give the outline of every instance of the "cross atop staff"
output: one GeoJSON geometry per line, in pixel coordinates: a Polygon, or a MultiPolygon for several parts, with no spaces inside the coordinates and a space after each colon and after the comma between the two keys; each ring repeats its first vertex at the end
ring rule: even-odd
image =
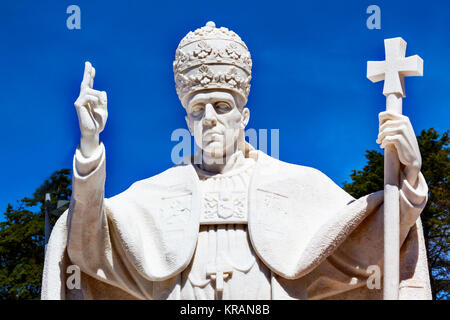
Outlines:
{"type": "Polygon", "coordinates": [[[423,60],[417,55],[405,57],[407,43],[400,37],[397,38],[385,39],[385,61],[368,61],[367,68],[367,77],[373,82],[384,80],[383,94],[387,96],[391,94],[399,94],[405,98],[404,77],[411,76],[423,76],[423,60]]]}
{"type": "MultiPolygon", "coordinates": [[[[385,150],[384,165],[384,261],[383,294],[385,300],[397,300],[399,292],[399,264],[400,242],[399,188],[398,190],[400,162],[394,146],[387,146],[385,150]]],[[[406,43],[402,38],[398,37],[397,38],[385,39],[385,61],[368,61],[367,66],[367,78],[374,82],[384,80],[384,84],[383,93],[386,97],[386,110],[395,113],[402,114],[402,98],[405,97],[404,77],[409,76],[423,76],[423,60],[417,55],[406,58],[406,43]]]]}

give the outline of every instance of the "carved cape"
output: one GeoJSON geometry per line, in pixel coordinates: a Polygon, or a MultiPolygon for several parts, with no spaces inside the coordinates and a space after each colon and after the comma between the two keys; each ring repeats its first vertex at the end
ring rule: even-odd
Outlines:
{"type": "MultiPolygon", "coordinates": [[[[127,191],[103,201],[105,173],[104,147],[95,168],[88,176],[79,176],[74,164],[73,190],[71,207],[58,221],[52,233],[47,249],[42,291],[42,299],[115,299],[130,298],[153,299],[179,299],[179,274],[190,264],[196,245],[202,201],[197,187],[198,177],[191,164],[173,167],[156,176],[134,183],[127,191]],[[70,274],[66,273],[67,265],[76,264],[81,270],[81,289],[68,290],[65,284],[70,274]]],[[[250,182],[248,209],[248,232],[256,254],[272,272],[272,299],[279,299],[381,299],[381,290],[367,289],[368,267],[374,265],[382,266],[383,246],[382,191],[355,200],[320,171],[307,167],[290,164],[272,158],[260,151],[251,151],[257,163],[250,182]]],[[[421,174],[419,184],[414,190],[402,176],[401,199],[401,298],[420,299],[431,298],[425,249],[419,216],[426,202],[427,186],[421,174]]]]}

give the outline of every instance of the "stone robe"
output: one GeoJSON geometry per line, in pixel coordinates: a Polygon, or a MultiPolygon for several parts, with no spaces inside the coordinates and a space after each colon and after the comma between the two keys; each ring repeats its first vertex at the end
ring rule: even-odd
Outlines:
{"type": "MultiPolygon", "coordinates": [[[[252,150],[246,156],[255,163],[246,167],[248,179],[240,177],[242,184],[237,187],[224,187],[232,197],[237,188],[246,197],[232,201],[241,208],[237,215],[228,212],[222,202],[223,213],[208,223],[208,202],[205,198],[211,187],[202,185],[201,176],[192,164],[176,166],[148,179],[134,183],[127,191],[108,199],[104,199],[105,165],[105,151],[102,145],[93,156],[86,160],[78,149],[74,158],[72,201],[69,210],[60,217],[53,230],[47,249],[43,278],[42,299],[329,299],[382,299],[382,289],[370,288],[372,266],[383,267],[383,191],[377,192],[356,200],[318,170],[279,161],[259,151],[252,150]],[[69,265],[76,265],[81,271],[81,289],[69,289],[65,284],[72,272],[67,272],[69,265]],[[220,275],[213,268],[232,272],[224,274],[223,291],[216,291],[220,275]],[[224,257],[230,264],[216,261],[224,257]]],[[[401,226],[400,231],[401,252],[400,299],[431,299],[431,294],[424,241],[419,216],[427,201],[427,185],[421,173],[414,189],[402,175],[400,191],[401,226]]]]}

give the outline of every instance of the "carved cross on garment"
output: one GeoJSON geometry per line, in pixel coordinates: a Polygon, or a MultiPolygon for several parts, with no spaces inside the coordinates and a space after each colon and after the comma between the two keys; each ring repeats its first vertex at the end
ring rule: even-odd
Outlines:
{"type": "Polygon", "coordinates": [[[222,261],[218,262],[220,263],[212,264],[208,264],[206,270],[207,276],[211,277],[211,279],[215,280],[216,284],[216,291],[221,292],[223,292],[224,286],[224,279],[231,275],[233,271],[233,268],[229,265],[225,263],[222,261]]]}

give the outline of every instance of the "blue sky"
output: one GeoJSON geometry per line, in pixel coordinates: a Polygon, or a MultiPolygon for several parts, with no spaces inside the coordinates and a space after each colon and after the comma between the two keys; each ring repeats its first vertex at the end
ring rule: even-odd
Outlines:
{"type": "Polygon", "coordinates": [[[2,152],[0,159],[0,213],[11,203],[30,194],[54,171],[61,168],[71,168],[74,151],[79,141],[78,121],[73,104],[78,94],[85,60],[91,61],[97,71],[94,87],[108,92],[109,120],[101,138],[107,149],[106,197],[118,194],[136,181],[159,173],[172,165],[170,155],[175,143],[170,140],[173,129],[185,127],[184,110],[179,103],[173,83],[172,64],[176,47],[184,35],[211,20],[238,33],[250,49],[253,61],[253,81],[248,103],[251,114],[249,127],[257,129],[280,129],[280,160],[318,168],[339,184],[348,179],[352,169],[360,169],[365,163],[364,153],[366,149],[377,149],[378,113],[386,108],[381,83],[373,84],[365,77],[367,60],[384,60],[383,38],[401,36],[408,42],[407,55],[419,54],[424,60],[424,78],[407,78],[403,113],[410,117],[416,132],[431,127],[441,132],[449,129],[450,83],[450,43],[449,2],[427,1],[225,1],[43,1],[35,2],[15,0],[0,3],[0,93],[2,152]],[[76,3],[81,9],[81,30],[68,30],[66,26],[66,7],[76,3]],[[366,26],[366,7],[376,3],[381,9],[381,30],[369,30],[366,26]]]}

